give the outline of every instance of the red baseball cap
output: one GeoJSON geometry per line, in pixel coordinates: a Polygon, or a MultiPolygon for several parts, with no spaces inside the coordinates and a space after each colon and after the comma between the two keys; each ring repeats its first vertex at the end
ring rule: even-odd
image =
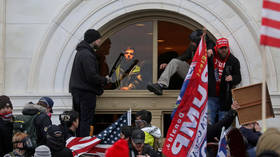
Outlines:
{"type": "Polygon", "coordinates": [[[217,40],[216,43],[217,48],[225,47],[229,47],[229,43],[228,39],[224,38],[221,38],[217,40]]]}

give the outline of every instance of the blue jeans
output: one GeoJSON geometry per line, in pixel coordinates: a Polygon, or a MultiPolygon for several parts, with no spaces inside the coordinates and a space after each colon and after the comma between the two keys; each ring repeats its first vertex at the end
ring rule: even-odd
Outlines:
{"type": "Polygon", "coordinates": [[[225,111],[220,111],[220,102],[219,97],[208,97],[208,120],[212,125],[216,123],[217,122],[216,119],[220,120],[224,118],[224,117],[227,112],[225,111]]]}
{"type": "Polygon", "coordinates": [[[252,148],[247,150],[249,157],[256,157],[256,147],[254,147],[252,148]]]}
{"type": "Polygon", "coordinates": [[[223,119],[228,112],[229,111],[223,111],[219,110],[218,115],[218,119],[219,121],[223,119]]]}

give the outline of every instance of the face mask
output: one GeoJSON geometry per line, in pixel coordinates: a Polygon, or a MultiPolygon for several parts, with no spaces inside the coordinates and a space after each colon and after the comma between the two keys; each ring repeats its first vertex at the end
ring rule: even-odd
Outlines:
{"type": "Polygon", "coordinates": [[[10,120],[12,117],[12,112],[6,112],[4,113],[0,113],[0,115],[3,119],[10,120]]]}
{"type": "Polygon", "coordinates": [[[135,123],[136,127],[140,129],[142,127],[147,125],[145,124],[147,124],[145,120],[135,120],[135,123]]]}
{"type": "Polygon", "coordinates": [[[22,143],[23,145],[22,149],[21,147],[17,147],[17,149],[24,150],[30,150],[34,149],[34,147],[30,138],[28,136],[26,137],[22,140],[20,141],[16,141],[12,143],[22,143]]]}

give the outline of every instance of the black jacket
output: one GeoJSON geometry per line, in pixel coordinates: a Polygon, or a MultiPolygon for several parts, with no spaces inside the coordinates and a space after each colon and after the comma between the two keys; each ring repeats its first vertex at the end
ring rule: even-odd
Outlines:
{"type": "Polygon", "coordinates": [[[49,134],[47,140],[46,145],[50,148],[52,156],[53,157],[70,157],[74,156],[72,155],[72,151],[68,148],[65,147],[66,143],[64,137],[65,136],[50,136],[49,134]]]}
{"type": "Polygon", "coordinates": [[[52,157],[73,157],[72,151],[68,148],[64,147],[64,148],[58,151],[52,151],[52,157]]]}
{"type": "Polygon", "coordinates": [[[68,128],[66,127],[68,126],[65,126],[61,124],[59,126],[63,132],[64,138],[66,142],[68,138],[69,139],[71,137],[76,137],[76,133],[71,130],[68,128]]]}
{"type": "MultiPolygon", "coordinates": [[[[190,45],[184,53],[178,57],[176,58],[181,60],[184,61],[191,61],[194,56],[195,52],[197,47],[196,47],[192,45],[190,45]]],[[[213,49],[215,45],[214,41],[211,40],[207,38],[206,40],[207,50],[212,49],[213,49]]]]}
{"type": "Polygon", "coordinates": [[[97,53],[95,52],[87,42],[83,41],[78,44],[76,49],[77,51],[73,64],[72,70],[70,78],[69,88],[69,92],[72,93],[76,91],[82,91],[95,93],[96,95],[100,95],[103,93],[103,89],[106,83],[106,78],[100,75],[99,68],[99,61],[97,53]]]}
{"type": "Polygon", "coordinates": [[[229,111],[225,116],[223,119],[212,125],[208,124],[207,127],[207,142],[217,142],[214,139],[215,137],[220,138],[221,130],[222,132],[222,127],[224,126],[226,130],[230,125],[231,125],[234,119],[237,114],[237,112],[233,110],[229,110],[229,111]]]}
{"type": "Polygon", "coordinates": [[[138,151],[133,147],[131,142],[128,143],[130,152],[130,157],[136,157],[138,155],[145,155],[147,154],[151,157],[159,157],[161,156],[159,152],[157,152],[148,144],[144,144],[142,154],[138,154],[138,151]]]}
{"type": "MultiPolygon", "coordinates": [[[[221,105],[220,109],[223,111],[228,111],[231,107],[232,102],[232,98],[231,89],[241,82],[241,75],[240,68],[240,64],[237,58],[231,54],[230,54],[226,62],[221,79],[220,90],[220,94],[219,96],[221,105]],[[232,75],[233,80],[230,82],[226,82],[224,78],[228,75],[232,75]]],[[[211,97],[216,97],[216,82],[214,70],[214,66],[213,55],[210,57],[208,57],[208,96],[211,97]]]]}
{"type": "Polygon", "coordinates": [[[13,130],[13,125],[11,121],[5,120],[3,120],[0,116],[0,157],[1,157],[10,152],[13,150],[12,140],[13,130]]]}
{"type": "Polygon", "coordinates": [[[23,110],[22,113],[24,115],[34,115],[39,113],[39,115],[34,119],[34,123],[33,123],[36,129],[37,141],[37,145],[44,145],[46,144],[46,140],[47,128],[52,125],[52,123],[50,117],[42,110],[44,110],[43,107],[42,107],[38,105],[26,104],[28,105],[25,105],[23,110]]]}

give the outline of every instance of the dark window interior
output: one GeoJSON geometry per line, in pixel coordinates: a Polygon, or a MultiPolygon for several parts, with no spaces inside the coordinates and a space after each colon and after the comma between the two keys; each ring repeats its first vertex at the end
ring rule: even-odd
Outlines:
{"type": "Polygon", "coordinates": [[[168,130],[172,120],[171,118],[171,114],[164,114],[163,117],[164,118],[163,121],[163,137],[165,138],[167,134],[168,130]]]}

